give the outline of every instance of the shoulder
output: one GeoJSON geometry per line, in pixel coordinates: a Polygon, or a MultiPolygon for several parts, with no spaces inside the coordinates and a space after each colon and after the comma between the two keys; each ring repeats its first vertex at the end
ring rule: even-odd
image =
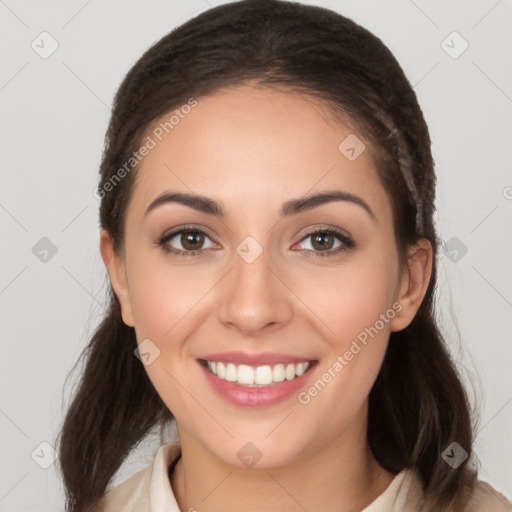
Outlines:
{"type": "MultiPolygon", "coordinates": [[[[414,512],[422,510],[422,506],[424,493],[420,478],[417,472],[409,469],[404,471],[396,477],[395,481],[398,487],[393,505],[389,510],[395,512],[401,512],[405,510],[409,512],[414,512]],[[408,509],[404,508],[407,503],[408,509]]],[[[512,512],[512,504],[503,494],[499,492],[488,483],[481,480],[476,480],[471,492],[470,497],[464,508],[464,512],[512,512]]]]}
{"type": "Polygon", "coordinates": [[[466,508],[466,512],[478,512],[482,511],[489,512],[512,512],[512,503],[504,495],[499,492],[488,483],[480,480],[478,480],[475,485],[471,498],[466,508]]]}
{"type": "Polygon", "coordinates": [[[181,452],[180,442],[171,442],[160,447],[157,452],[152,463],[106,493],[95,504],[94,512],[101,512],[148,512],[152,511],[152,503],[165,504],[165,511],[179,511],[170,486],[168,473],[170,465],[177,459],[181,452]]]}
{"type": "Polygon", "coordinates": [[[116,512],[120,510],[127,511],[142,511],[150,510],[149,491],[152,468],[152,464],[148,466],[135,474],[120,484],[105,493],[101,499],[95,505],[97,512],[116,512]]]}

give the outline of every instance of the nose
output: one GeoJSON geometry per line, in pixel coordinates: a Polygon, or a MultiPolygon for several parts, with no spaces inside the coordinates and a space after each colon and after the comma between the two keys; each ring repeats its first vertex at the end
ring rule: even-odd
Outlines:
{"type": "Polygon", "coordinates": [[[257,337],[275,329],[282,327],[291,321],[293,314],[293,294],[286,285],[278,270],[272,268],[269,251],[264,250],[257,259],[249,263],[235,253],[233,257],[234,268],[226,277],[220,291],[218,306],[218,318],[226,327],[239,330],[244,336],[257,337]]]}

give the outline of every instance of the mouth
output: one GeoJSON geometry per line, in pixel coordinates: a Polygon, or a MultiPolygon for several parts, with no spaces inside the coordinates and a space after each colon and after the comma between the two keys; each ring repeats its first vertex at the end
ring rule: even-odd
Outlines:
{"type": "Polygon", "coordinates": [[[268,387],[286,381],[290,381],[302,376],[307,370],[318,361],[314,360],[305,362],[283,364],[254,366],[243,364],[237,365],[233,363],[203,360],[199,360],[207,370],[220,379],[229,382],[237,383],[239,386],[252,387],[268,387]]]}
{"type": "Polygon", "coordinates": [[[224,400],[239,407],[248,407],[261,408],[276,404],[292,397],[298,393],[312,376],[319,361],[294,358],[288,358],[287,362],[281,357],[271,357],[266,359],[279,360],[273,364],[263,364],[262,357],[257,357],[258,361],[237,357],[211,357],[207,359],[196,359],[208,382],[215,393],[224,400]],[[232,359],[243,359],[243,364],[232,359]]]}

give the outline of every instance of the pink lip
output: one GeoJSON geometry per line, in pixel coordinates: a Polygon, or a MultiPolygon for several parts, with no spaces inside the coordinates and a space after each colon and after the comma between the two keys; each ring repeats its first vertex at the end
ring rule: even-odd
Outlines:
{"type": "Polygon", "coordinates": [[[203,356],[200,359],[206,360],[212,362],[219,362],[232,363],[236,365],[243,364],[256,367],[257,366],[282,364],[286,364],[290,363],[297,364],[302,362],[306,362],[314,360],[314,358],[302,358],[291,355],[276,353],[271,353],[249,354],[238,351],[231,352],[216,353],[203,356]]]}
{"type": "MultiPolygon", "coordinates": [[[[242,386],[235,382],[230,382],[219,378],[207,369],[204,363],[198,360],[198,363],[207,380],[217,394],[225,400],[237,406],[246,407],[262,408],[279,403],[298,393],[300,389],[304,387],[311,374],[316,362],[302,375],[291,380],[273,384],[269,386],[259,388],[242,386]]],[[[300,363],[305,360],[299,360],[300,363]]],[[[289,358],[287,362],[291,362],[289,358]]]]}

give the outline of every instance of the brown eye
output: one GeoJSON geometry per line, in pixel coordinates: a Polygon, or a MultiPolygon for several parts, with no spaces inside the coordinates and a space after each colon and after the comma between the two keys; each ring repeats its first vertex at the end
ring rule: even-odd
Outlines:
{"type": "Polygon", "coordinates": [[[302,248],[314,256],[333,256],[337,254],[350,249],[354,247],[355,245],[352,239],[348,236],[342,233],[332,229],[318,229],[306,235],[301,241],[302,248]]]}
{"type": "Polygon", "coordinates": [[[312,236],[312,246],[316,249],[321,251],[324,250],[328,250],[332,248],[334,244],[334,236],[330,234],[326,233],[317,233],[312,236]]]}
{"type": "Polygon", "coordinates": [[[192,250],[196,250],[200,249],[204,242],[204,235],[199,232],[187,231],[189,232],[183,232],[181,235],[180,241],[184,249],[192,251],[192,250]]]}
{"type": "Polygon", "coordinates": [[[211,238],[202,231],[197,229],[185,228],[173,232],[163,237],[157,244],[165,251],[180,256],[190,256],[205,252],[208,249],[213,248],[215,244],[212,242],[211,238]]]}

